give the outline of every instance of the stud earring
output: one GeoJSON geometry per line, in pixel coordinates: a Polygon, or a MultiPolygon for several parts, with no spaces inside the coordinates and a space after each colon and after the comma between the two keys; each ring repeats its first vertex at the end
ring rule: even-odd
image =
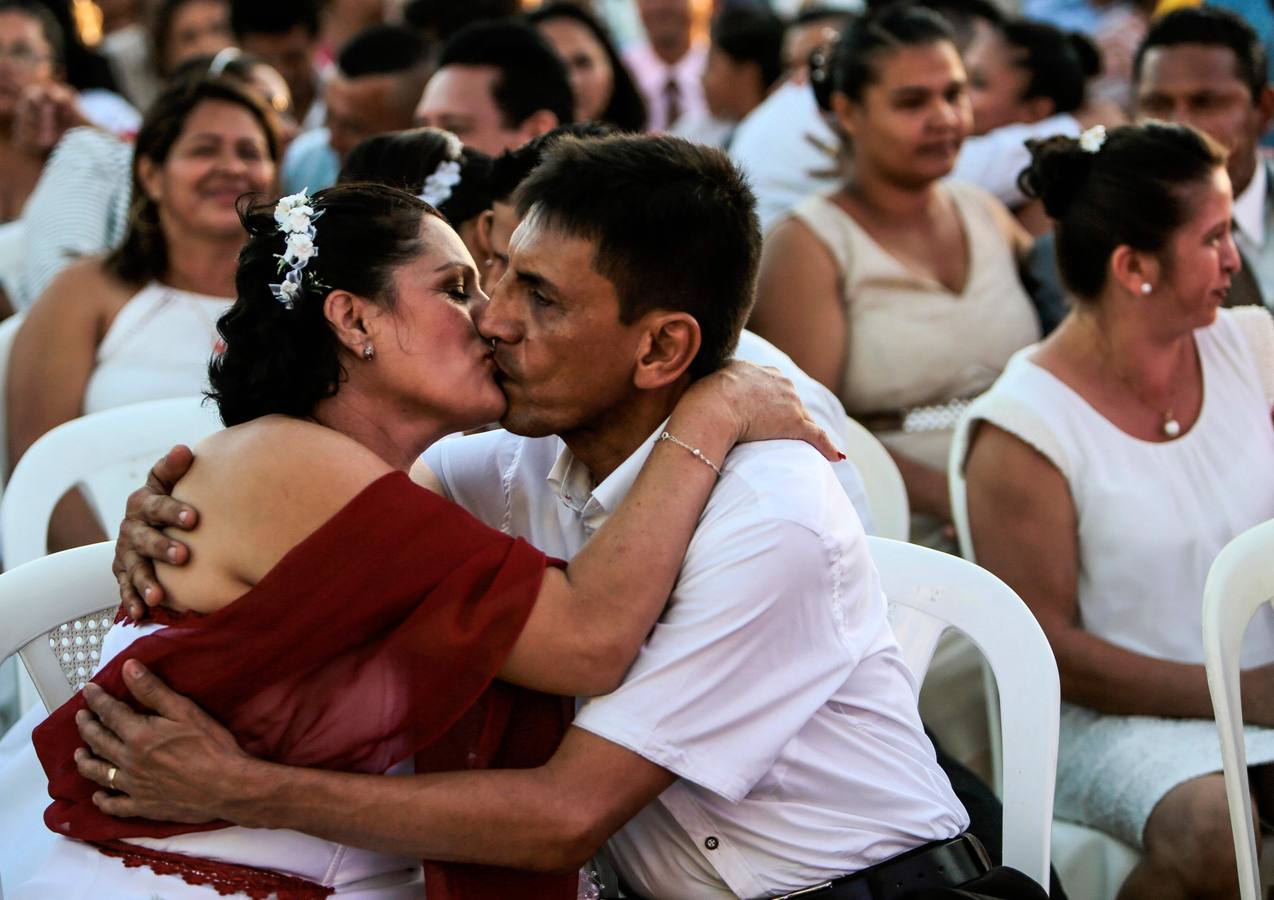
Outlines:
{"type": "Polygon", "coordinates": [[[484,266],[489,267],[493,265],[494,261],[494,257],[487,257],[484,261],[484,266]]]}
{"type": "Polygon", "coordinates": [[[362,351],[362,357],[365,361],[369,361],[373,359],[375,354],[374,348],[372,344],[369,342],[364,344],[362,351]]]}
{"type": "Polygon", "coordinates": [[[1153,286],[1148,282],[1143,282],[1140,288],[1142,295],[1149,295],[1153,290],[1153,286]]]}

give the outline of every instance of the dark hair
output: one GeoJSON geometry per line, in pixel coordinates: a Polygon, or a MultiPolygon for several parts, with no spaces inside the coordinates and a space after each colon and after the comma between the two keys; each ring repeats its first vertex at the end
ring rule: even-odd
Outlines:
{"type": "Polygon", "coordinates": [[[548,110],[554,113],[561,124],[573,121],[574,100],[566,68],[557,55],[535,29],[523,22],[500,21],[473,23],[453,35],[442,48],[437,64],[439,68],[450,65],[491,67],[499,71],[493,86],[493,100],[501,112],[505,128],[515,128],[539,110],[548,110]]]}
{"type": "Polygon", "coordinates": [[[452,189],[449,197],[436,207],[456,229],[492,206],[491,180],[492,158],[476,149],[463,146],[455,135],[440,129],[426,127],[381,134],[363,141],[350,151],[341,169],[339,183],[360,182],[385,184],[418,196],[423,190],[426,179],[435,173],[442,162],[451,161],[460,163],[460,180],[452,189]]]}
{"type": "Polygon", "coordinates": [[[231,30],[238,38],[248,34],[280,35],[291,31],[298,26],[302,27],[313,37],[319,34],[319,5],[317,0],[287,0],[283,2],[263,0],[231,0],[231,30]]]}
{"type": "Polygon", "coordinates": [[[44,39],[50,45],[53,64],[57,67],[64,67],[66,61],[67,41],[63,27],[47,5],[29,0],[0,0],[0,13],[19,13],[34,19],[40,27],[44,39]]]}
{"type": "Polygon", "coordinates": [[[210,396],[217,404],[223,421],[228,427],[270,414],[309,417],[320,400],[334,395],[345,376],[340,359],[341,347],[325,316],[323,300],[329,290],[344,289],[393,310],[396,300],[392,271],[424,251],[419,232],[423,215],[438,215],[434,209],[408,193],[381,184],[344,184],[316,192],[309,204],[323,216],[314,220],[316,246],[324,250],[305,267],[304,291],[290,309],[274,298],[269,285],[281,282],[278,255],[284,251],[284,239],[273,216],[275,202],[249,197],[241,198],[238,211],[249,237],[238,258],[235,304],[218,320],[217,329],[226,349],[209,364],[210,396]]]}
{"type": "Polygon", "coordinates": [[[767,9],[742,7],[725,9],[713,22],[711,32],[712,45],[738,63],[755,63],[758,67],[764,89],[768,89],[782,75],[782,52],[785,24],[779,17],[767,9]]]}
{"type": "Polygon", "coordinates": [[[1005,24],[1002,30],[1005,42],[1017,51],[1015,65],[1029,72],[1030,79],[1021,99],[1045,97],[1053,101],[1053,113],[1069,113],[1081,108],[1085,103],[1087,81],[1100,73],[1102,64],[1099,50],[1090,39],[1079,33],[1067,33],[1049,24],[1024,20],[1014,20],[1005,24]]]}
{"type": "Polygon", "coordinates": [[[830,110],[832,93],[841,93],[855,101],[861,101],[864,89],[875,83],[879,76],[878,67],[882,57],[904,47],[914,47],[955,40],[951,27],[939,14],[926,7],[907,5],[891,5],[860,19],[852,21],[843,29],[829,61],[824,65],[815,64],[810,72],[816,97],[824,110],[830,110]]]}
{"type": "Polygon", "coordinates": [[[406,72],[426,66],[429,61],[430,44],[420,35],[411,29],[397,25],[377,24],[365,28],[348,41],[339,54],[337,61],[340,71],[349,78],[406,72]]]}
{"type": "Polygon", "coordinates": [[[1108,261],[1116,248],[1125,245],[1146,253],[1160,253],[1174,233],[1191,215],[1189,189],[1207,180],[1224,163],[1225,153],[1212,139],[1188,126],[1155,122],[1112,128],[1097,153],[1083,150],[1078,139],[1060,136],[1027,142],[1033,161],[1018,180],[1025,195],[1042,200],[1046,213],[1055,220],[1057,262],[1064,284],[1080,299],[1095,300],[1105,284],[1108,261]]]}
{"type": "MultiPolygon", "coordinates": [[[[165,78],[169,77],[175,70],[165,68],[170,46],[172,24],[177,12],[184,6],[197,0],[161,0],[154,5],[148,29],[152,66],[159,75],[165,78]]],[[[224,0],[223,5],[229,6],[228,0],[224,0]]]]}
{"type": "Polygon", "coordinates": [[[742,175],[723,152],[666,135],[616,136],[587,140],[564,138],[551,145],[540,164],[520,186],[516,199],[519,214],[541,216],[548,227],[597,242],[592,268],[613,284],[619,300],[621,322],[630,323],[651,310],[668,309],[688,312],[699,322],[702,344],[688,371],[693,379],[712,372],[729,360],[751,305],[760,247],[760,235],[754,197],[742,175]]]}
{"type": "Polygon", "coordinates": [[[168,268],[168,248],[160,223],[158,206],[146,193],[140,181],[140,161],[145,159],[162,166],[182,132],[189,117],[200,104],[207,101],[221,101],[238,105],[251,113],[263,130],[271,158],[277,161],[279,152],[279,132],[274,115],[258,96],[233,79],[222,77],[176,82],[161,93],[151,105],[136,136],[132,167],[132,202],[127,229],[121,243],[106,257],[104,264],[107,270],[125,282],[139,284],[164,275],[168,268]]]}
{"type": "Polygon", "coordinates": [[[835,21],[838,25],[846,22],[853,18],[853,14],[847,10],[835,7],[823,5],[806,6],[792,18],[789,27],[803,27],[814,23],[826,21],[835,21]]]}
{"type": "Polygon", "coordinates": [[[521,8],[521,0],[410,0],[402,12],[406,23],[412,27],[425,32],[434,39],[444,41],[463,28],[475,22],[513,17],[519,13],[521,8]]]}
{"type": "Polygon", "coordinates": [[[645,130],[648,119],[648,113],[644,99],[607,29],[595,16],[574,3],[559,0],[548,4],[528,14],[527,19],[533,26],[555,20],[566,19],[577,23],[589,30],[602,47],[610,63],[613,74],[613,85],[611,95],[599,118],[623,131],[638,132],[645,130]]]}
{"type": "Polygon", "coordinates": [[[539,164],[550,147],[564,137],[574,137],[580,139],[592,139],[610,136],[617,133],[617,129],[605,123],[595,122],[583,122],[561,125],[516,148],[503,153],[493,161],[491,185],[493,201],[508,202],[519,186],[539,164]]]}
{"type": "Polygon", "coordinates": [[[1153,21],[1134,57],[1133,82],[1140,80],[1144,58],[1147,52],[1157,47],[1170,47],[1185,44],[1217,46],[1229,49],[1235,57],[1236,77],[1248,86],[1254,102],[1268,82],[1267,54],[1257,33],[1242,17],[1227,9],[1212,7],[1178,9],[1153,21]]]}

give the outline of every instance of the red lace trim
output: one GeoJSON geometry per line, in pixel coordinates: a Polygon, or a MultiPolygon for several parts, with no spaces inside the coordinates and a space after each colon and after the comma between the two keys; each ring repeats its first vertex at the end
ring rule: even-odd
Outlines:
{"type": "Polygon", "coordinates": [[[187,884],[213,887],[222,896],[240,894],[258,900],[322,900],[332,895],[333,889],[301,878],[267,870],[220,861],[203,859],[144,847],[119,841],[96,842],[92,845],[106,856],[120,859],[127,868],[148,867],[158,875],[177,875],[187,884]]]}
{"type": "MultiPolygon", "coordinates": [[[[188,625],[199,618],[203,617],[203,614],[192,611],[180,611],[161,606],[148,608],[145,618],[132,624],[156,624],[168,626],[181,625],[188,625]]],[[[132,621],[122,604],[117,611],[114,620],[115,624],[132,621]]]]}

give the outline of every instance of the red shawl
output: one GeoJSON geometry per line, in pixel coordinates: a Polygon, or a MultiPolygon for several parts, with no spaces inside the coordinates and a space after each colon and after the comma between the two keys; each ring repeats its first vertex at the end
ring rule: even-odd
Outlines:
{"type": "MultiPolygon", "coordinates": [[[[534,767],[550,758],[570,721],[569,701],[493,681],[531,613],[548,559],[528,544],[492,530],[453,504],[413,484],[405,474],[395,472],[377,480],[287,555],[253,588],[230,605],[206,617],[187,617],[158,632],[138,639],[91,680],[140,709],[123,684],[121,666],[128,657],[142,661],[176,691],[189,696],[236,735],[243,749],[254,756],[288,765],[377,774],[414,755],[418,771],[534,767]]],[[[57,833],[86,841],[109,842],[128,837],[162,837],[226,827],[229,823],[190,825],[108,817],[90,802],[96,786],[78,774],[71,754],[82,744],[73,717],[85,705],[79,693],[35,729],[34,743],[50,782],[46,824],[57,833]]],[[[476,866],[426,863],[429,900],[493,900],[497,898],[574,898],[577,876],[544,876],[476,866]]]]}

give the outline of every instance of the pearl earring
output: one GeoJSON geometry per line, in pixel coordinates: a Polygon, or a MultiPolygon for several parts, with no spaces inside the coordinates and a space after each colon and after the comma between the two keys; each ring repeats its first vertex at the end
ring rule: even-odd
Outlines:
{"type": "Polygon", "coordinates": [[[1142,295],[1149,295],[1153,290],[1153,286],[1148,282],[1143,282],[1140,288],[1142,295]]]}
{"type": "Polygon", "coordinates": [[[375,354],[374,348],[372,344],[369,342],[364,344],[362,351],[362,357],[365,361],[369,361],[373,359],[375,354]]]}

